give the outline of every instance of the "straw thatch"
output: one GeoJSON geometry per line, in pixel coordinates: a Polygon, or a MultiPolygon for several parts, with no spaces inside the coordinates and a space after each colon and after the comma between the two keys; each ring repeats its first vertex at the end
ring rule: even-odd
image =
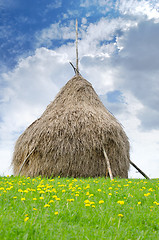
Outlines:
{"type": "Polygon", "coordinates": [[[129,160],[129,144],[128,139],[122,128],[113,115],[109,113],[98,97],[91,84],[79,75],[77,75],[70,80],[61,90],[53,102],[48,105],[42,116],[30,125],[19,138],[16,143],[12,164],[13,164],[14,174],[18,175],[21,167],[21,175],[34,177],[39,175],[44,176],[55,176],[90,177],[105,176],[107,169],[106,162],[103,153],[103,145],[107,153],[111,166],[113,177],[117,176],[124,178],[128,178],[129,160]],[[29,154],[30,154],[23,167],[22,164],[29,154]]]}

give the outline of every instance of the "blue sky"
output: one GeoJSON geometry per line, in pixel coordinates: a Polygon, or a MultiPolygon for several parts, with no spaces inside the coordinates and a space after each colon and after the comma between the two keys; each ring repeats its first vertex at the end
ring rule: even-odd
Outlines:
{"type": "MultiPolygon", "coordinates": [[[[157,0],[148,1],[144,0],[80,0],[76,1],[58,0],[33,0],[0,0],[0,116],[0,163],[1,167],[0,174],[12,174],[10,166],[15,142],[18,137],[25,129],[31,123],[40,116],[47,106],[54,98],[60,89],[74,74],[69,62],[75,63],[75,20],[78,19],[79,25],[79,66],[81,74],[91,83],[107,108],[122,124],[129,138],[131,146],[131,159],[151,177],[158,177],[159,161],[159,93],[159,67],[159,4],[157,0]]],[[[129,177],[141,177],[135,170],[130,169],[129,177]]]]}

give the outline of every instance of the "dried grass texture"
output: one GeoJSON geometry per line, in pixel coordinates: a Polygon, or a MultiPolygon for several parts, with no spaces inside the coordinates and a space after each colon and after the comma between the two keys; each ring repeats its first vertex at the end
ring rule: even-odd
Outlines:
{"type": "Polygon", "coordinates": [[[129,142],[127,137],[121,126],[115,118],[104,106],[90,83],[79,75],[72,78],[61,90],[53,102],[48,105],[42,116],[30,125],[19,138],[16,143],[12,163],[13,164],[14,176],[18,174],[24,160],[35,147],[35,149],[27,161],[22,168],[21,175],[33,177],[40,175],[50,177],[58,176],[67,177],[92,177],[105,176],[107,168],[103,152],[103,145],[107,153],[111,167],[113,176],[115,177],[128,178],[129,160],[129,142]]]}

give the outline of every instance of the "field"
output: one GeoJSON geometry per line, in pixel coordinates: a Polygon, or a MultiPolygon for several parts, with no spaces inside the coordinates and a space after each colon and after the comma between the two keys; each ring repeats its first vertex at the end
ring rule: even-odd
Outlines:
{"type": "Polygon", "coordinates": [[[148,180],[140,179],[115,179],[113,180],[101,178],[78,179],[68,178],[60,178],[48,179],[39,177],[35,178],[15,177],[0,177],[0,239],[21,239],[32,239],[36,240],[41,239],[73,239],[86,240],[101,239],[115,239],[136,240],[138,239],[159,240],[159,179],[148,180]]]}

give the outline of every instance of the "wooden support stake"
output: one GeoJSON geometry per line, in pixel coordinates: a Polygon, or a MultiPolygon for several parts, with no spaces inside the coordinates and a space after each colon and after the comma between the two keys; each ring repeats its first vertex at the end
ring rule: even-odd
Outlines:
{"type": "Polygon", "coordinates": [[[146,179],[151,179],[139,168],[130,160],[130,164],[138,170],[146,179]]]}
{"type": "Polygon", "coordinates": [[[36,147],[34,147],[27,157],[25,159],[23,162],[18,174],[19,176],[21,172],[24,165],[32,153],[34,152],[35,148],[36,147]]]}
{"type": "Polygon", "coordinates": [[[76,75],[79,75],[78,60],[78,22],[76,18],[76,75]]]}
{"type": "Polygon", "coordinates": [[[108,176],[108,169],[106,169],[106,179],[108,176]]]}
{"type": "Polygon", "coordinates": [[[110,163],[106,152],[103,146],[103,150],[104,156],[106,160],[108,170],[109,174],[111,180],[113,180],[113,177],[110,165],[110,163]]]}

